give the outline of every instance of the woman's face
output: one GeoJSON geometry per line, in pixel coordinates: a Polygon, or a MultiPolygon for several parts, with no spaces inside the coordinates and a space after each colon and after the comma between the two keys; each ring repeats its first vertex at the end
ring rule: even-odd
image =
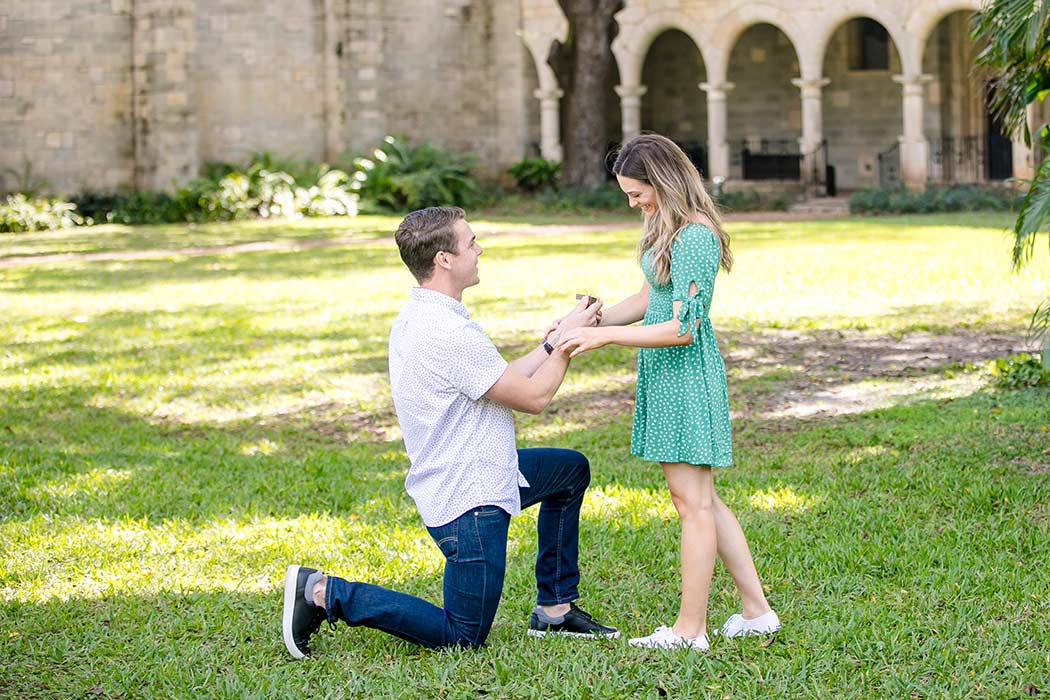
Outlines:
{"type": "Polygon", "coordinates": [[[617,174],[616,178],[621,189],[627,195],[630,208],[640,207],[647,217],[653,216],[658,211],[658,204],[655,190],[653,186],[638,180],[617,174]]]}

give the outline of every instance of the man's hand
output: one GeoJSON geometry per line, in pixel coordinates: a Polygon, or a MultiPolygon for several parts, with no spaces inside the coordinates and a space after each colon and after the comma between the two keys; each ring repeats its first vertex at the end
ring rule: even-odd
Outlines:
{"type": "Polygon", "coordinates": [[[599,325],[601,318],[601,308],[603,303],[600,299],[587,304],[592,298],[584,296],[569,314],[553,322],[543,337],[556,346],[565,333],[576,328],[599,325]]]}
{"type": "Polygon", "coordinates": [[[584,352],[602,347],[610,342],[608,335],[608,329],[602,328],[579,327],[565,331],[562,338],[555,346],[558,352],[568,352],[570,358],[576,357],[584,352]]]}

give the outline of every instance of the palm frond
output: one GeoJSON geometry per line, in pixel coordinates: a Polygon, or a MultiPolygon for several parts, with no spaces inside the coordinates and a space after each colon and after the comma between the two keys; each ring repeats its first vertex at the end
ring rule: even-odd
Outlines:
{"type": "Polygon", "coordinates": [[[975,14],[970,28],[974,42],[987,44],[976,60],[977,67],[990,70],[997,79],[992,107],[1008,134],[1021,134],[1027,144],[1031,145],[1031,136],[1026,119],[1026,108],[1031,102],[1042,99],[1050,85],[1050,4],[1044,0],[993,0],[985,9],[975,14]]]}
{"type": "Polygon", "coordinates": [[[1050,228],[1050,158],[1045,158],[1037,169],[1029,190],[1024,198],[1014,230],[1015,239],[1012,258],[1015,269],[1019,269],[1029,262],[1034,252],[1036,237],[1039,232],[1050,228]]]}
{"type": "Polygon", "coordinates": [[[1050,332],[1050,298],[1048,298],[1037,307],[1030,321],[1028,332],[1028,338],[1032,341],[1039,341],[1045,338],[1050,332]]]}

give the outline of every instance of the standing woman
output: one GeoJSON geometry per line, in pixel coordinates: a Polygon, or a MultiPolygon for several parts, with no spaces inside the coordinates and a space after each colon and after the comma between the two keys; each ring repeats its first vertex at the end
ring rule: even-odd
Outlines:
{"type": "Polygon", "coordinates": [[[633,138],[620,148],[612,170],[631,207],[641,207],[645,225],[639,248],[645,282],[639,292],[604,311],[600,327],[579,328],[565,334],[558,348],[571,350],[571,356],[609,344],[639,348],[637,392],[630,453],[660,464],[681,524],[681,601],[678,615],[672,627],[659,626],[651,635],[629,640],[632,645],[653,648],[691,647],[707,651],[707,607],[716,554],[722,559],[742,598],[742,613],[731,616],[720,630],[725,637],[773,633],[781,627],[777,614],[768,605],[743,532],[736,518],[715,492],[712,468],[732,465],[731,436],[725,370],[708,315],[718,267],[730,271],[733,259],[720,217],[693,164],[678,146],[663,136],[647,134],[633,138]],[[643,326],[628,327],[641,319],[643,326]]]}

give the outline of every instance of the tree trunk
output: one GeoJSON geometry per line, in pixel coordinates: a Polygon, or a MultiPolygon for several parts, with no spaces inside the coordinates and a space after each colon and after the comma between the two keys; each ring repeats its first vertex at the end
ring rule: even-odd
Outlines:
{"type": "Polygon", "coordinates": [[[565,159],[562,171],[563,182],[572,186],[597,187],[606,182],[605,158],[608,139],[606,119],[606,87],[613,60],[610,44],[617,28],[612,16],[625,6],[623,0],[558,0],[569,23],[569,37],[568,46],[556,41],[548,61],[558,76],[565,98],[566,119],[563,140],[565,159]]]}

